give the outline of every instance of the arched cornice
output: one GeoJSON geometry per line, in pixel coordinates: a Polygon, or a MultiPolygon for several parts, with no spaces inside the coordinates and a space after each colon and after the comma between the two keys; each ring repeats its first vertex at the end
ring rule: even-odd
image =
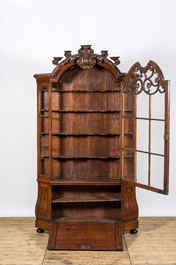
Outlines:
{"type": "Polygon", "coordinates": [[[94,50],[91,47],[91,45],[81,45],[81,47],[78,51],[78,54],[72,55],[71,56],[71,51],[65,51],[65,57],[67,57],[63,60],[62,61],[62,57],[53,57],[53,64],[58,66],[54,69],[54,70],[48,77],[50,78],[50,82],[58,82],[58,81],[66,70],[75,65],[78,65],[80,68],[85,69],[89,69],[96,65],[96,64],[101,66],[102,67],[111,74],[115,81],[117,81],[123,75],[117,67],[117,66],[120,62],[119,57],[111,57],[111,60],[107,58],[109,52],[105,51],[101,51],[101,55],[97,54],[94,54],[94,50]]]}

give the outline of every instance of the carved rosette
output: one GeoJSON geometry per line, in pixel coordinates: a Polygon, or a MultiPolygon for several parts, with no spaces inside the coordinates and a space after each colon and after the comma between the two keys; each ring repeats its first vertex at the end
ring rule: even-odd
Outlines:
{"type": "Polygon", "coordinates": [[[150,61],[146,67],[144,68],[138,63],[137,63],[132,66],[125,79],[123,91],[125,93],[129,92],[136,95],[141,93],[143,91],[147,94],[152,95],[158,92],[163,93],[165,92],[165,88],[164,79],[163,75],[160,69],[157,65],[157,64],[151,61],[150,61]]]}
{"type": "Polygon", "coordinates": [[[79,49],[78,54],[79,52],[79,57],[77,58],[76,63],[78,65],[83,69],[89,69],[93,67],[97,62],[96,60],[96,56],[94,55],[94,51],[95,50],[91,49],[91,45],[81,45],[81,49],[79,49]]]}
{"type": "Polygon", "coordinates": [[[81,45],[81,47],[78,51],[78,54],[72,55],[71,56],[71,51],[65,51],[65,59],[59,63],[59,61],[63,58],[61,57],[54,57],[53,64],[57,65],[58,66],[64,66],[69,63],[78,65],[80,68],[85,69],[91,69],[94,65],[99,64],[105,63],[111,66],[115,67],[115,69],[117,73],[117,78],[121,77],[123,75],[122,74],[116,66],[117,65],[120,63],[119,57],[111,57],[112,61],[107,58],[108,56],[108,51],[101,51],[101,55],[95,54],[94,55],[94,51],[91,47],[91,45],[81,45]]]}

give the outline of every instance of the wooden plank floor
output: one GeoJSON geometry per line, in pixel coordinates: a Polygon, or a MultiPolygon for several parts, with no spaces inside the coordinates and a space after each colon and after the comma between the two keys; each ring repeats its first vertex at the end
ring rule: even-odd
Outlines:
{"type": "Polygon", "coordinates": [[[124,234],[123,242],[124,246],[124,251],[50,251],[46,250],[48,239],[48,233],[38,234],[34,226],[34,218],[0,218],[0,265],[45,265],[49,264],[56,265],[102,265],[130,265],[134,264],[139,265],[145,264],[152,265],[176,265],[176,217],[168,217],[160,218],[162,217],[150,218],[139,218],[140,227],[138,234],[134,235],[127,233],[124,234]]]}

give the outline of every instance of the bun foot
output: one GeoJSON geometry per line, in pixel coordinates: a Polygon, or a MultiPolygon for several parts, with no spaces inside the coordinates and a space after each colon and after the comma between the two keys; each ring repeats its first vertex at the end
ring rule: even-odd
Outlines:
{"type": "Polygon", "coordinates": [[[43,233],[44,231],[45,230],[39,228],[35,230],[38,232],[36,233],[43,233]]]}
{"type": "Polygon", "coordinates": [[[137,229],[132,229],[134,230],[130,230],[131,235],[132,234],[134,234],[138,233],[138,230],[137,229]]]}

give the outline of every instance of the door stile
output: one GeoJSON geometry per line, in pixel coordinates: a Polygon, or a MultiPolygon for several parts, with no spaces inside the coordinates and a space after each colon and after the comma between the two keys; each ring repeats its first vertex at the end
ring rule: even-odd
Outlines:
{"type": "Polygon", "coordinates": [[[166,90],[165,95],[165,133],[164,138],[165,142],[164,151],[165,158],[164,171],[164,186],[165,194],[168,195],[169,191],[169,154],[170,136],[170,83],[169,81],[165,81],[166,90]]]}
{"type": "Polygon", "coordinates": [[[121,95],[121,99],[120,102],[121,106],[120,119],[120,139],[121,137],[120,143],[121,141],[120,147],[120,151],[121,163],[120,172],[121,170],[120,175],[120,179],[123,179],[123,173],[124,163],[123,148],[123,144],[124,128],[124,121],[123,117],[124,113],[124,101],[123,88],[123,84],[121,81],[120,87],[121,93],[120,91],[121,95]]]}
{"type": "Polygon", "coordinates": [[[51,182],[52,170],[52,137],[51,133],[52,123],[52,94],[51,90],[52,86],[52,83],[50,83],[49,90],[49,178],[51,182]]]}

